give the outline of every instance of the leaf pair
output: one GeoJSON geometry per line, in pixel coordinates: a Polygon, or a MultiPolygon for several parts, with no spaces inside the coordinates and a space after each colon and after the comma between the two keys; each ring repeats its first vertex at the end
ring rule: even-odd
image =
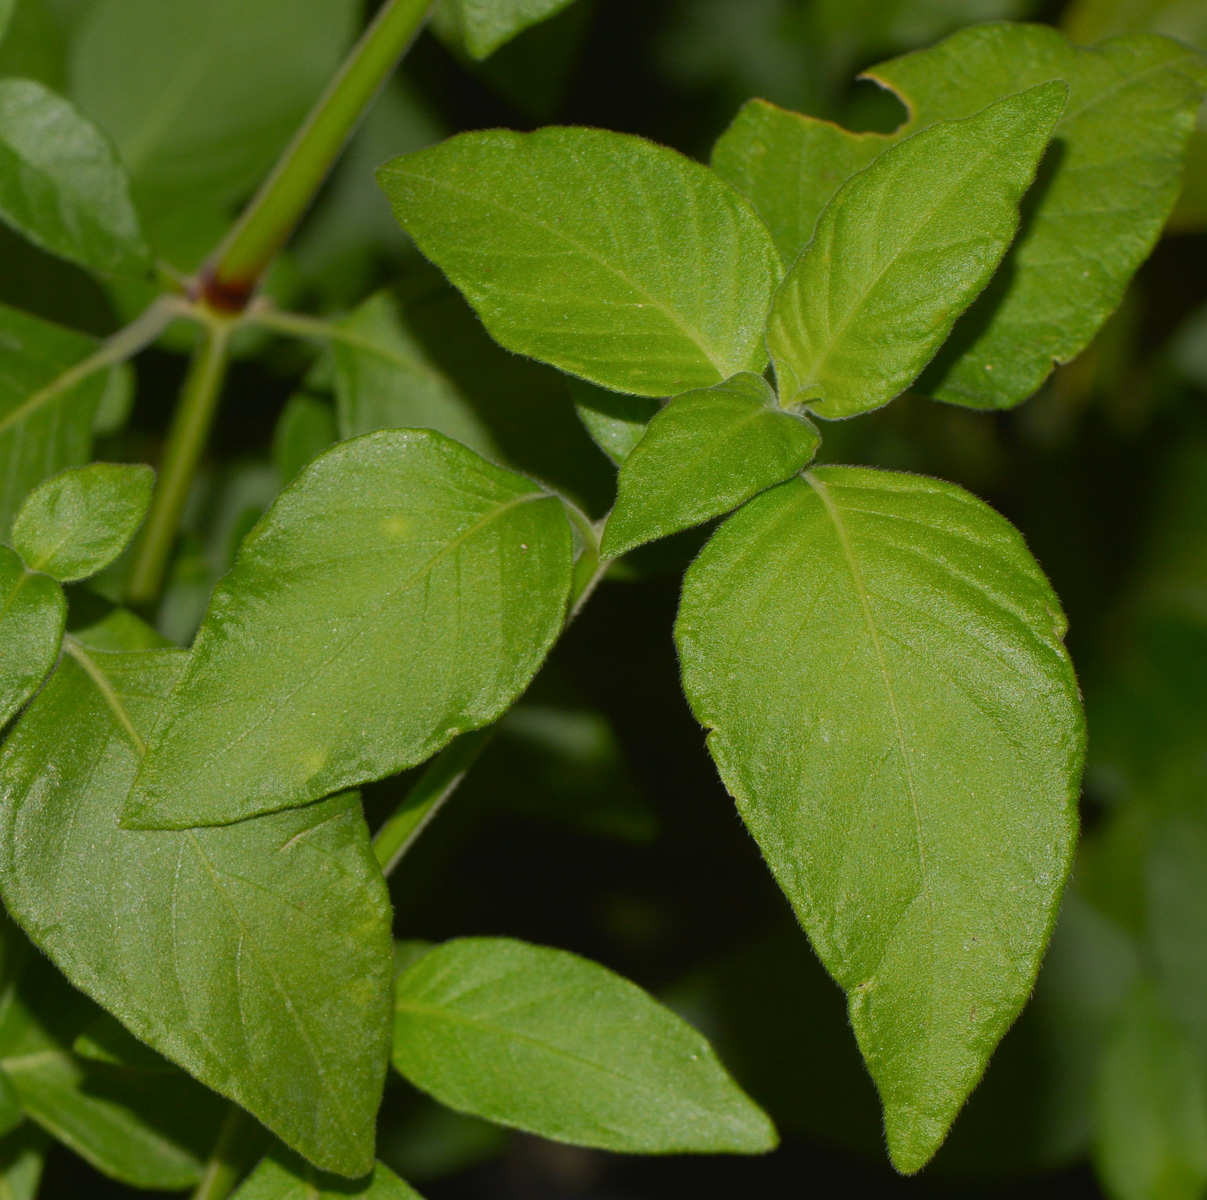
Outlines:
{"type": "Polygon", "coordinates": [[[97,463],[61,472],[37,487],[26,498],[13,520],[12,539],[16,552],[0,544],[0,726],[7,722],[42,682],[58,655],[66,618],[66,601],[59,584],[92,576],[113,561],[133,537],[150,504],[154,475],[150,467],[97,463]]]}

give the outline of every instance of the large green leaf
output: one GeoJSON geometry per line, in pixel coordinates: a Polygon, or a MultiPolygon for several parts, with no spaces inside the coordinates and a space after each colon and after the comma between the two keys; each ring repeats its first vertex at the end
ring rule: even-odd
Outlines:
{"type": "Polygon", "coordinates": [[[27,710],[0,756],[0,885],[9,911],[74,984],[120,1018],[132,1032],[214,1089],[243,1105],[286,1142],[324,1168],[356,1177],[372,1167],[374,1122],[388,1053],[392,956],[389,903],[356,796],[343,794],[307,807],[222,828],[151,832],[122,830],[118,820],[143,744],[188,656],[176,650],[105,650],[72,641],[58,669],[27,710]]]}
{"type": "Polygon", "coordinates": [[[487,725],[503,713],[526,687],[561,627],[571,574],[571,534],[561,503],[527,479],[495,467],[441,435],[427,431],[381,431],[337,446],[314,461],[282,495],[245,541],[233,569],[217,588],[182,678],[171,697],[127,805],[126,821],[141,827],[175,827],[222,822],[310,801],[345,786],[390,774],[425,760],[460,732],[487,725]]]}
{"type": "Polygon", "coordinates": [[[27,571],[18,556],[6,547],[0,545],[0,729],[4,726],[32,694],[52,668],[58,655],[66,617],[66,602],[61,588],[50,577],[27,571]]]}
{"type": "Polygon", "coordinates": [[[687,574],[676,631],[685,688],[722,777],[829,972],[847,992],[852,1025],[884,1104],[889,1149],[899,1169],[917,1171],[934,1153],[996,1044],[1028,998],[1056,913],[1075,842],[1084,727],[1075,677],[1061,640],[1066,625],[1056,598],[1017,532],[990,508],[955,486],[922,477],[851,468],[823,468],[763,493],[722,526],[687,574]]]}
{"type": "Polygon", "coordinates": [[[785,264],[792,264],[811,240],[816,222],[825,205],[844,182],[876,159],[893,140],[879,133],[854,134],[830,122],[792,112],[755,98],[747,103],[715,145],[711,157],[712,168],[750,200],[769,227],[785,264]]]}
{"type": "Polygon", "coordinates": [[[641,544],[690,527],[733,509],[759,491],[783,481],[810,463],[820,439],[814,426],[800,416],[780,410],[770,386],[759,376],[744,373],[712,388],[677,396],[650,421],[648,430],[625,460],[618,475],[618,495],[602,539],[601,554],[614,558],[641,544]]]}
{"type": "Polygon", "coordinates": [[[766,338],[784,404],[806,403],[819,415],[831,418],[850,416],[883,405],[907,388],[946,339],[958,317],[989,281],[1019,228],[1018,202],[1031,183],[1068,94],[1065,85],[1057,81],[1002,100],[966,120],[938,123],[893,147],[842,186],[820,215],[812,241],[787,275],[773,303],[766,338]]]}
{"type": "Polygon", "coordinates": [[[1132,275],[1151,250],[1178,195],[1186,145],[1207,86],[1207,60],[1178,42],[1149,35],[1126,36],[1088,49],[1075,47],[1049,26],[985,25],[958,33],[936,47],[872,68],[867,74],[901,94],[913,115],[910,131],[942,118],[966,116],[999,96],[1054,79],[1066,81],[1070,99],[1055,133],[1053,150],[1034,195],[1025,205],[1024,227],[998,279],[957,326],[950,344],[918,386],[936,398],[979,408],[1010,408],[1035,391],[1057,363],[1070,360],[1087,345],[1120,300],[1132,275]]]}
{"type": "Polygon", "coordinates": [[[65,390],[54,386],[57,377],[94,351],[95,343],[86,336],[0,305],[0,540],[8,541],[12,517],[30,489],[59,470],[88,461],[91,451],[93,418],[110,375],[101,371],[65,390]]]}
{"type": "Polygon", "coordinates": [[[103,273],[139,271],[146,263],[148,252],[143,242],[126,175],[106,137],[65,100],[35,81],[23,79],[0,80],[0,217],[47,251],[103,273]]]}
{"type": "Polygon", "coordinates": [[[421,1200],[417,1193],[387,1167],[376,1162],[369,1177],[351,1184],[345,1179],[323,1175],[295,1156],[277,1151],[263,1160],[234,1195],[233,1200],[338,1200],[342,1197],[358,1197],[364,1200],[421,1200]]]}
{"type": "Polygon", "coordinates": [[[152,212],[196,211],[199,205],[229,204],[256,185],[336,69],[354,33],[361,6],[349,0],[96,0],[82,17],[72,39],[69,68],[70,94],[77,104],[111,135],[134,181],[136,197],[152,212]]]}
{"type": "Polygon", "coordinates": [[[1096,1088],[1094,1164],[1110,1200],[1197,1200],[1207,1186],[1207,1089],[1202,1062],[1172,1018],[1152,981],[1141,981],[1125,1001],[1100,1059],[1096,1088]]]}
{"type": "Polygon", "coordinates": [[[763,326],[780,269],[771,236],[745,200],[707,168],[643,139],[600,130],[551,127],[527,135],[498,130],[465,134],[384,165],[378,176],[400,223],[473,305],[493,337],[506,347],[615,390],[660,397],[715,384],[738,372],[764,368],[763,326]]]}
{"type": "Polygon", "coordinates": [[[341,437],[345,439],[386,428],[431,428],[482,454],[496,453],[489,433],[449,379],[432,364],[405,324],[396,298],[387,290],[371,297],[340,323],[340,334],[333,342],[338,423],[341,437]]]}
{"type": "MultiPolygon", "coordinates": [[[[99,1011],[70,986],[5,919],[3,928],[4,988],[0,996],[0,1068],[30,1119],[103,1173],[139,1188],[181,1189],[196,1184],[222,1117],[224,1102],[143,1046],[144,1054],[159,1061],[160,1071],[154,1078],[80,1060],[68,1049],[78,1029],[99,1011]]],[[[27,1174],[32,1166],[24,1152],[15,1155],[14,1168],[24,1160],[27,1174]]],[[[10,1137],[0,1143],[17,1149],[21,1142],[10,1137]]]]}
{"type": "Polygon", "coordinates": [[[523,30],[547,19],[566,7],[573,0],[443,0],[435,19],[442,37],[455,37],[475,60],[484,60],[523,30]]]}
{"type": "Polygon", "coordinates": [[[502,938],[468,938],[451,941],[422,955],[397,980],[393,1064],[407,1079],[451,1108],[561,1141],[632,1153],[705,1152],[760,1153],[774,1148],[778,1140],[772,1123],[730,1078],[703,1037],[632,983],[601,966],[569,953],[502,938]]]}
{"type": "Polygon", "coordinates": [[[23,503],[13,522],[13,544],[29,567],[65,582],[87,578],[114,561],[134,536],[150,504],[155,476],[153,469],[143,464],[94,463],[60,472],[34,489],[23,503]]]}

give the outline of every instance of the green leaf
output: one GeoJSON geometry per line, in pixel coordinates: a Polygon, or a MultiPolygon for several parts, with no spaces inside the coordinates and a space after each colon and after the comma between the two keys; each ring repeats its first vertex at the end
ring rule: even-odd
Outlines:
{"type": "Polygon", "coordinates": [[[568,382],[577,415],[592,439],[614,464],[619,466],[643,437],[650,421],[661,407],[656,399],[611,392],[571,377],[568,382]]]}
{"type": "Polygon", "coordinates": [[[263,1159],[255,1170],[234,1195],[233,1200],[338,1200],[345,1197],[360,1197],[364,1200],[423,1200],[417,1193],[382,1163],[376,1163],[368,1177],[351,1184],[345,1179],[323,1175],[295,1156],[279,1151],[263,1159]]]}
{"type": "Polygon", "coordinates": [[[337,411],[340,435],[344,439],[386,428],[430,428],[482,454],[497,455],[490,434],[448,378],[432,364],[404,323],[399,304],[389,291],[378,292],[340,323],[340,335],[332,341],[336,373],[337,411]]]}
{"type": "Polygon", "coordinates": [[[13,521],[13,544],[31,570],[47,573],[64,583],[94,575],[116,559],[134,536],[149,509],[155,478],[154,469],[142,464],[95,463],[65,470],[39,485],[26,498],[13,521]]]}
{"type": "Polygon", "coordinates": [[[783,481],[809,464],[821,439],[811,422],[777,407],[775,394],[762,377],[744,373],[710,389],[679,395],[652,419],[645,435],[625,460],[619,473],[617,501],[605,528],[600,554],[613,559],[637,546],[703,522],[736,507],[761,490],[783,481]]]}
{"type": "Polygon", "coordinates": [[[424,954],[397,980],[393,1064],[408,1080],[451,1108],[555,1140],[631,1153],[710,1152],[760,1153],[774,1148],[778,1140],[769,1119],[732,1081],[703,1037],[632,983],[601,966],[569,953],[502,938],[468,938],[451,941],[424,954]]]}
{"type": "Polygon", "coordinates": [[[42,1130],[28,1123],[0,1139],[0,1195],[7,1200],[35,1200],[39,1189],[49,1139],[42,1130]]]}
{"type": "Polygon", "coordinates": [[[351,0],[96,0],[80,20],[70,48],[71,99],[112,137],[133,179],[139,204],[156,218],[233,203],[257,185],[336,69],[355,33],[361,6],[351,0]]]}
{"type": "Polygon", "coordinates": [[[314,458],[337,440],[335,416],[331,406],[326,400],[300,391],[287,402],[278,419],[273,438],[272,457],[282,486],[287,485],[314,458]]]}
{"type": "Polygon", "coordinates": [[[109,372],[98,372],[68,388],[60,388],[55,382],[64,372],[94,352],[95,342],[86,336],[0,305],[0,539],[7,541],[13,516],[29,490],[61,469],[87,462],[91,454],[93,416],[109,381],[109,372]]]}
{"type": "Polygon", "coordinates": [[[131,1032],[212,1088],[245,1107],[277,1135],[323,1168],[356,1177],[373,1166],[373,1128],[387,1059],[392,958],[389,903],[356,796],[345,794],[281,814],[220,828],[148,832],[123,830],[118,821],[144,742],[188,656],[176,650],[101,651],[72,640],[59,667],[28,709],[0,755],[0,887],[10,913],[73,983],[118,1017],[131,1032]]]}
{"type": "Polygon", "coordinates": [[[766,363],[762,332],[780,264],[768,231],[742,197],[708,169],[672,151],[639,138],[594,129],[550,127],[527,135],[500,130],[463,134],[434,147],[394,159],[377,173],[401,225],[464,294],[499,344],[616,391],[660,397],[714,384],[744,370],[760,372],[766,363]]]}
{"type": "Polygon", "coordinates": [[[453,37],[462,43],[471,57],[479,61],[485,59],[522,31],[549,18],[568,6],[571,0],[444,0],[437,13],[437,27],[445,38],[453,37]]]}
{"type": "Polygon", "coordinates": [[[0,0],[0,40],[2,40],[8,28],[16,2],[16,0],[0,0]]]}
{"type": "Polygon", "coordinates": [[[17,555],[6,547],[0,545],[0,729],[4,726],[29,698],[52,668],[58,655],[66,618],[66,601],[61,588],[49,577],[27,571],[17,555]]]}
{"type": "Polygon", "coordinates": [[[0,79],[0,217],[43,249],[97,271],[136,273],[145,266],[148,254],[130,196],[128,179],[105,136],[68,102],[32,79],[0,79]]]}
{"type": "Polygon", "coordinates": [[[908,132],[939,119],[968,116],[999,96],[1060,78],[1069,85],[1069,99],[1039,184],[1025,206],[1025,224],[998,278],[955,329],[952,339],[918,387],[935,398],[976,408],[1008,408],[1035,392],[1056,363],[1069,361],[1085,348],[1119,302],[1131,277],[1150,252],[1178,196],[1186,145],[1207,86],[1207,59],[1179,43],[1158,36],[1132,35],[1087,49],[1075,47],[1049,26],[996,24],[964,30],[935,47],[870,69],[868,75],[902,95],[913,116],[908,132]]]}
{"type": "Polygon", "coordinates": [[[676,630],[685,690],[727,787],[829,973],[847,992],[852,1026],[883,1101],[890,1154],[901,1171],[916,1171],[933,1155],[997,1043],[1027,1000],[1053,924],[1077,834],[1076,802],[1084,750],[1084,724],[1073,669],[1061,641],[1066,623],[1056,598],[1018,533],[986,505],[953,485],[922,477],[853,468],[823,468],[763,493],[725,523],[687,573],[676,630]]]}
{"type": "Polygon", "coordinates": [[[173,1072],[177,1069],[165,1059],[133,1036],[110,1014],[102,1011],[80,1033],[73,1041],[71,1049],[77,1057],[134,1071],[153,1073],[173,1072]]]}
{"type": "Polygon", "coordinates": [[[830,122],[789,111],[757,98],[746,103],[715,145],[710,160],[714,170],[750,200],[771,231],[784,262],[792,265],[811,240],[820,212],[843,183],[878,157],[893,140],[879,133],[854,134],[830,122]]]}
{"type": "Polygon", "coordinates": [[[1207,1183],[1207,1096],[1202,1063],[1170,1016],[1153,982],[1141,981],[1125,1002],[1099,1062],[1096,1096],[1094,1166],[1111,1200],[1197,1200],[1207,1183]]]}
{"type": "Polygon", "coordinates": [[[882,406],[908,386],[945,341],[959,315],[988,283],[1019,226],[1018,202],[1029,186],[1069,92],[1063,83],[1053,82],[997,102],[972,118],[936,124],[891,149],[841,187],[819,217],[813,239],[787,275],[772,306],[766,335],[784,404],[806,403],[821,417],[842,418],[882,406]]]}
{"type": "Polygon", "coordinates": [[[317,459],[280,497],[245,542],[234,567],[217,588],[184,673],[168,704],[125,810],[127,824],[147,828],[219,823],[310,801],[347,785],[388,775],[423,762],[459,733],[494,722],[524,690],[561,628],[571,575],[571,533],[560,502],[523,477],[501,470],[437,433],[382,430],[339,445],[317,459]]]}

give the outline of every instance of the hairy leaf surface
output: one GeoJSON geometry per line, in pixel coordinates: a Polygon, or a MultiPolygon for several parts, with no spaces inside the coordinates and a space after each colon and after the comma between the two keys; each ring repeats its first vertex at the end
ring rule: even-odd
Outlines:
{"type": "Polygon", "coordinates": [[[1061,640],[1066,626],[1056,598],[1017,532],[990,508],[955,486],[922,477],[852,468],[823,468],[764,493],[724,524],[688,572],[676,630],[685,689],[727,787],[828,970],[847,993],[852,1026],[884,1104],[889,1150],[900,1170],[916,1171],[933,1155],[999,1039],[1027,999],[1056,914],[1077,831],[1076,799],[1084,750],[1084,725],[1074,674],[1061,640]]]}
{"type": "Polygon", "coordinates": [[[154,736],[126,810],[127,823],[145,828],[222,823],[308,801],[424,761],[459,733],[491,723],[526,687],[561,627],[571,574],[571,534],[561,503],[527,479],[494,467],[449,439],[430,431],[384,431],[338,445],[314,461],[282,495],[245,541],[234,568],[217,587],[186,668],[154,736]]]}
{"type": "Polygon", "coordinates": [[[995,24],[966,29],[934,47],[870,69],[869,75],[901,94],[914,116],[908,130],[977,111],[996,97],[1054,79],[1066,81],[1070,97],[1035,192],[1025,205],[1024,226],[997,280],[957,326],[951,342],[918,387],[936,398],[977,408],[1009,408],[1035,392],[1057,362],[1068,362],[1087,345],[1122,298],[1127,283],[1151,250],[1178,195],[1186,146],[1207,86],[1207,59],[1180,43],[1153,35],[1131,35],[1088,48],[1075,47],[1049,26],[995,24]]]}
{"type": "Polygon", "coordinates": [[[490,434],[452,382],[431,363],[404,323],[397,300],[386,290],[369,298],[341,322],[341,336],[333,341],[336,381],[337,413],[340,435],[345,439],[387,428],[430,428],[482,454],[496,453],[490,434]]]}
{"type": "Polygon", "coordinates": [[[295,1156],[278,1151],[263,1159],[235,1194],[232,1200],[339,1200],[345,1196],[366,1200],[421,1200],[417,1193],[382,1163],[376,1163],[369,1177],[351,1184],[348,1180],[323,1175],[295,1156]]]}
{"type": "Polygon", "coordinates": [[[46,251],[101,272],[138,272],[146,263],[148,255],[131,198],[127,176],[106,137],[67,101],[33,80],[23,79],[0,79],[0,217],[46,251]]]}
{"type": "Polygon", "coordinates": [[[143,464],[94,463],[60,472],[34,489],[23,503],[13,522],[13,544],[29,567],[66,583],[95,574],[114,561],[134,536],[150,505],[155,476],[153,469],[143,464]]]}
{"type": "Polygon", "coordinates": [[[970,119],[935,124],[891,149],[841,187],[819,217],[813,239],[787,275],[772,305],[766,336],[784,404],[806,403],[820,416],[838,419],[882,406],[905,389],[940,348],[960,314],[987,284],[1019,227],[1018,202],[1031,183],[1068,93],[1064,84],[1055,81],[997,102],[970,119]]]}
{"type": "Polygon", "coordinates": [[[634,984],[601,966],[569,953],[502,938],[468,938],[451,941],[424,954],[397,980],[393,1064],[408,1080],[451,1108],[561,1141],[631,1153],[712,1152],[758,1153],[772,1149],[778,1140],[770,1121],[730,1078],[703,1037],[634,984]]]}
{"type": "Polygon", "coordinates": [[[0,539],[8,540],[13,515],[28,492],[44,479],[67,467],[82,464],[90,458],[93,419],[110,375],[98,372],[65,390],[53,388],[54,380],[96,349],[91,338],[7,307],[0,306],[0,539]]]}
{"type": "Polygon", "coordinates": [[[786,479],[809,464],[821,439],[809,421],[779,408],[770,386],[759,376],[744,373],[710,389],[686,393],[675,398],[651,420],[647,432],[625,460],[618,475],[618,495],[602,539],[601,554],[614,558],[641,544],[690,527],[735,508],[756,493],[786,479]]]}
{"type": "Polygon", "coordinates": [[[66,602],[61,588],[49,577],[27,571],[17,555],[6,547],[0,545],[0,727],[6,724],[31,695],[49,672],[57,658],[66,618],[66,602]]]}
{"type": "Polygon", "coordinates": [[[391,956],[389,905],[356,796],[343,794],[303,808],[222,828],[151,832],[123,830],[118,819],[146,738],[188,656],[176,650],[103,651],[71,641],[68,654],[22,718],[0,757],[0,885],[9,911],[74,984],[116,1015],[131,1031],[210,1087],[240,1103],[285,1141],[325,1168],[356,1177],[373,1166],[373,1126],[388,1053],[391,956]]]}
{"type": "Polygon", "coordinates": [[[661,396],[712,385],[744,370],[761,371],[766,362],[762,331],[780,266],[771,236],[747,202],[713,172],[673,151],[636,137],[593,129],[551,127],[526,135],[499,130],[462,134],[432,148],[397,158],[380,169],[378,177],[400,223],[466,297],[500,344],[616,391],[661,396]]]}

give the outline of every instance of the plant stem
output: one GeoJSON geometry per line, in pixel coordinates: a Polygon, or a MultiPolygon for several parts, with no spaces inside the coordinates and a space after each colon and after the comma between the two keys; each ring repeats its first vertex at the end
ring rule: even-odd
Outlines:
{"type": "Polygon", "coordinates": [[[238,1181],[241,1167],[240,1156],[237,1151],[245,1121],[243,1109],[232,1103],[229,1107],[220,1128],[216,1142],[201,1179],[193,1193],[192,1200],[225,1200],[238,1181]]]}
{"type": "Polygon", "coordinates": [[[164,295],[152,302],[138,318],[111,336],[91,355],[62,373],[49,383],[31,394],[17,407],[0,417],[0,433],[28,417],[31,413],[97,372],[127,360],[153,342],[176,317],[191,315],[192,306],[180,297],[164,295]]]}
{"type": "Polygon", "coordinates": [[[497,725],[462,734],[449,744],[430,764],[410,790],[400,806],[381,828],[373,839],[374,852],[386,877],[392,872],[422,831],[457,788],[472,765],[493,738],[497,725]]]}
{"type": "Polygon", "coordinates": [[[386,0],[260,189],[211,260],[205,274],[208,298],[214,304],[240,311],[245,306],[261,276],[294,230],[370,103],[420,29],[434,0],[386,0]]]}
{"type": "Polygon", "coordinates": [[[203,340],[195,353],[174,414],[152,504],[135,554],[127,587],[127,598],[132,604],[148,605],[158,597],[169,556],[197,465],[205,447],[226,372],[233,321],[221,316],[210,316],[203,326],[203,340]]]}

